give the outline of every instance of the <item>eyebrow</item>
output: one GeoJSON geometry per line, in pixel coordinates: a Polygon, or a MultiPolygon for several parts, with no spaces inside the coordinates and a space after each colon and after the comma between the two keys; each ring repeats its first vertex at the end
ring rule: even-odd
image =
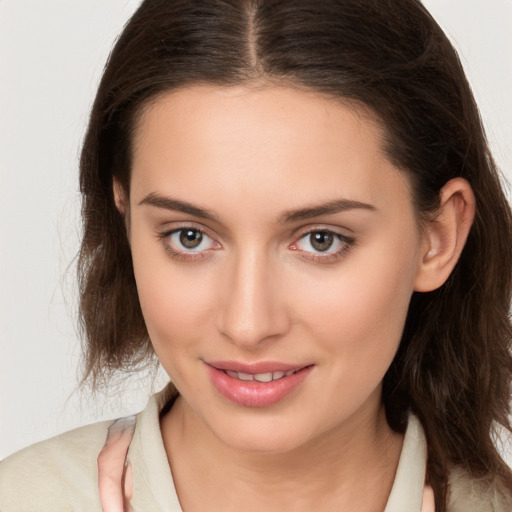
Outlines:
{"type": "Polygon", "coordinates": [[[286,212],[281,216],[280,221],[282,223],[292,222],[310,219],[316,217],[324,215],[330,215],[343,212],[348,210],[361,209],[372,211],[376,211],[378,209],[373,205],[354,200],[342,199],[338,199],[322,204],[290,211],[286,212]]]}
{"type": "Polygon", "coordinates": [[[168,197],[160,196],[154,193],[150,193],[139,202],[139,205],[145,205],[152,206],[157,208],[180,212],[192,215],[196,217],[216,222],[220,222],[215,214],[205,209],[195,206],[190,203],[168,197]]]}
{"type": "MultiPolygon", "coordinates": [[[[279,217],[279,223],[287,223],[305,220],[324,215],[330,215],[354,209],[362,209],[376,212],[377,208],[373,205],[354,200],[342,199],[338,199],[322,204],[295,210],[289,210],[279,217]]],[[[178,200],[170,197],[165,197],[154,193],[150,193],[139,202],[139,205],[145,205],[152,206],[157,208],[180,212],[192,215],[196,217],[220,223],[219,218],[212,212],[208,210],[194,205],[185,201],[178,200]]]]}

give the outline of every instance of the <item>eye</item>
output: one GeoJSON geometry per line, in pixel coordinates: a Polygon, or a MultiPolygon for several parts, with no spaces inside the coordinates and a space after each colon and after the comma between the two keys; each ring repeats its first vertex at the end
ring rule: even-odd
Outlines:
{"type": "Polygon", "coordinates": [[[213,240],[203,232],[194,228],[184,228],[173,232],[168,236],[169,243],[174,249],[184,251],[200,251],[208,249],[214,244],[213,240]]]}
{"type": "Polygon", "coordinates": [[[160,236],[163,241],[164,248],[174,257],[178,259],[195,259],[206,256],[209,251],[220,248],[220,244],[214,240],[203,231],[199,229],[190,227],[186,227],[161,234],[160,236]]]}
{"type": "Polygon", "coordinates": [[[315,250],[321,252],[325,252],[329,250],[333,245],[335,241],[334,234],[331,232],[324,231],[326,232],[317,232],[311,233],[306,236],[306,239],[311,247],[315,250]]]}
{"type": "Polygon", "coordinates": [[[171,241],[178,244],[183,248],[191,250],[201,250],[201,246],[204,240],[208,238],[201,231],[194,229],[183,229],[176,232],[171,235],[171,241]]]}
{"type": "Polygon", "coordinates": [[[342,256],[355,242],[353,238],[341,234],[330,230],[322,229],[313,230],[305,234],[294,243],[289,249],[304,252],[303,257],[317,261],[330,262],[342,256]]]}

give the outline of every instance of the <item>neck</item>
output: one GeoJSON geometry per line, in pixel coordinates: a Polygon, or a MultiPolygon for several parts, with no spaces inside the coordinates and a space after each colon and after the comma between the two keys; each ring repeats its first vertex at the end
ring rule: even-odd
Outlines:
{"type": "Polygon", "coordinates": [[[258,510],[338,510],[383,511],[393,483],[403,438],[389,429],[382,406],[364,408],[341,426],[292,450],[280,453],[257,453],[238,450],[223,443],[190,409],[180,396],[168,414],[163,417],[161,425],[164,442],[180,502],[184,511],[204,510],[205,504],[213,512],[216,504],[224,512],[243,509],[247,511],[258,510]]]}

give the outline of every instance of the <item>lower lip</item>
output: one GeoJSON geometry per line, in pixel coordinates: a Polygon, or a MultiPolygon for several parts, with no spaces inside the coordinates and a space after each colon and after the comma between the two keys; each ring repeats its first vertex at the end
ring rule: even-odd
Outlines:
{"type": "Polygon", "coordinates": [[[266,407],[278,403],[299,387],[302,382],[306,379],[313,369],[313,365],[308,366],[286,377],[271,382],[243,381],[237,378],[232,377],[217,368],[207,365],[210,379],[216,389],[225,397],[235,404],[246,407],[257,408],[266,407]]]}

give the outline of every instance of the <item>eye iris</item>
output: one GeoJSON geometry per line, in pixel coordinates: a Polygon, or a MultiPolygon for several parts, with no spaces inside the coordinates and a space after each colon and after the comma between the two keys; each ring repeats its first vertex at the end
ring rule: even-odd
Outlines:
{"type": "Polygon", "coordinates": [[[317,250],[322,252],[328,250],[332,246],[334,239],[332,233],[324,232],[315,232],[310,235],[310,241],[312,246],[317,250]]]}
{"type": "Polygon", "coordinates": [[[196,230],[190,229],[185,229],[180,232],[180,237],[179,235],[180,242],[184,247],[189,248],[196,248],[201,244],[203,236],[201,232],[196,230]]]}

